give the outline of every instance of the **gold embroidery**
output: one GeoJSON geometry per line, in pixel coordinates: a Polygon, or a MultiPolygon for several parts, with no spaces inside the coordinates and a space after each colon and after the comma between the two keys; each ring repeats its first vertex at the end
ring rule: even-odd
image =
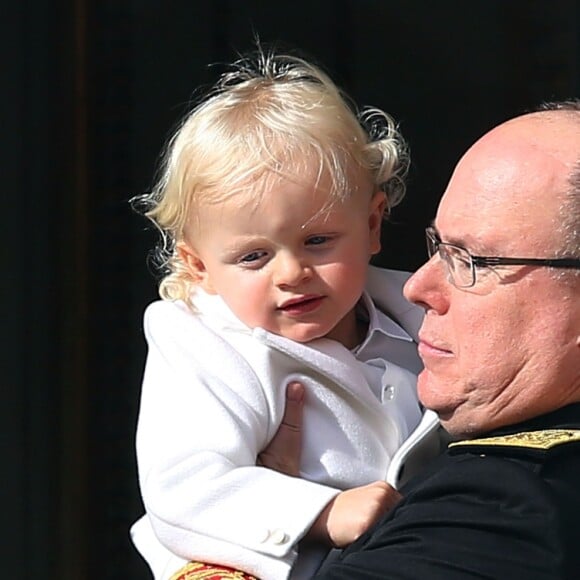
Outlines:
{"type": "Polygon", "coordinates": [[[257,580],[255,577],[238,570],[235,570],[228,567],[197,562],[190,562],[171,577],[171,580],[215,580],[219,579],[230,580],[257,580]]]}
{"type": "Polygon", "coordinates": [[[580,430],[560,429],[550,429],[546,430],[526,432],[503,436],[453,442],[449,444],[449,447],[464,446],[499,446],[516,447],[545,450],[567,443],[580,441],[580,430]]]}

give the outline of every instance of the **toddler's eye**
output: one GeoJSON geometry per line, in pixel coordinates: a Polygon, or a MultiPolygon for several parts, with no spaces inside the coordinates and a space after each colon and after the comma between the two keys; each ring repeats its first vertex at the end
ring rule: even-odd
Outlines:
{"type": "Polygon", "coordinates": [[[251,264],[256,262],[262,259],[266,256],[266,252],[260,251],[255,251],[249,253],[245,255],[240,258],[239,262],[245,264],[251,264]]]}
{"type": "Polygon", "coordinates": [[[311,237],[307,239],[306,244],[309,245],[321,245],[329,241],[330,237],[329,236],[321,235],[317,235],[311,237]]]}

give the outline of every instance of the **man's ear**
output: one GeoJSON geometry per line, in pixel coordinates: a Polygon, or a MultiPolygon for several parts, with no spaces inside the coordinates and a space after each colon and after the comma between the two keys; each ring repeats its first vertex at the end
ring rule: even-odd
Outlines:
{"type": "Polygon", "coordinates": [[[370,250],[372,256],[380,252],[381,248],[381,232],[384,215],[387,203],[385,192],[379,190],[374,193],[369,206],[369,217],[368,219],[370,250]]]}
{"type": "Polygon", "coordinates": [[[209,274],[202,259],[200,257],[191,246],[184,241],[176,243],[176,250],[179,257],[189,272],[194,282],[209,294],[215,294],[215,290],[212,287],[209,274]]]}

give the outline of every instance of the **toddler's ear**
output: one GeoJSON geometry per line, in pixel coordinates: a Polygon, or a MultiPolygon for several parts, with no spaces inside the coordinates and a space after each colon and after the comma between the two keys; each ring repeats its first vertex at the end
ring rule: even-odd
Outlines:
{"type": "Polygon", "coordinates": [[[199,256],[185,241],[177,243],[176,248],[177,254],[189,272],[195,284],[199,285],[204,290],[210,294],[216,294],[211,283],[209,274],[202,259],[199,256]]]}

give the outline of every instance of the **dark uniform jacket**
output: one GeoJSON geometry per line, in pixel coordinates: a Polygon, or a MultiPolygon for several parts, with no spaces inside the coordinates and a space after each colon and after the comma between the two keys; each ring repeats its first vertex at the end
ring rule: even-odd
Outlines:
{"type": "Polygon", "coordinates": [[[404,499],[374,527],[319,573],[318,579],[334,579],[453,580],[457,579],[530,580],[580,580],[580,404],[574,404],[558,411],[515,426],[498,430],[475,440],[451,443],[445,453],[420,475],[410,481],[402,490],[404,499]]]}

